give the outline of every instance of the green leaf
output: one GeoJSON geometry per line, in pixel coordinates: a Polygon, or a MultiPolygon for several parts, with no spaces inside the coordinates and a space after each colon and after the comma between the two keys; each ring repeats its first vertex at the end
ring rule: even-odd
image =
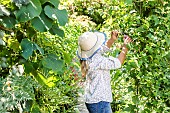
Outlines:
{"type": "Polygon", "coordinates": [[[58,6],[60,2],[59,0],[40,0],[41,4],[43,4],[47,2],[48,2],[55,6],[55,8],[58,8],[58,6]]]}
{"type": "Polygon", "coordinates": [[[15,18],[11,16],[8,17],[4,16],[6,17],[2,17],[2,22],[4,27],[9,28],[13,28],[17,22],[15,18]]]}
{"type": "Polygon", "coordinates": [[[61,10],[60,10],[56,8],[50,7],[52,6],[47,5],[46,7],[45,5],[44,11],[45,9],[45,14],[50,18],[54,20],[58,20],[59,24],[59,25],[63,26],[68,22],[68,18],[67,11],[65,9],[61,10]]]}
{"type": "Polygon", "coordinates": [[[34,42],[35,50],[37,50],[42,54],[44,54],[44,50],[41,48],[35,43],[34,42]]]}
{"type": "Polygon", "coordinates": [[[129,104],[128,103],[128,107],[124,108],[124,111],[127,111],[131,113],[135,113],[134,110],[136,107],[135,105],[129,104]]]}
{"type": "Polygon", "coordinates": [[[167,41],[168,46],[170,46],[170,38],[166,38],[166,43],[167,41]]]}
{"type": "Polygon", "coordinates": [[[24,39],[21,41],[22,53],[21,55],[26,59],[27,59],[32,55],[34,48],[34,44],[27,39],[24,39]]]}
{"type": "Polygon", "coordinates": [[[28,100],[27,99],[26,104],[24,102],[23,105],[24,107],[24,103],[25,105],[25,109],[24,110],[25,112],[29,112],[30,111],[33,104],[33,100],[28,100]]]}
{"type": "Polygon", "coordinates": [[[55,86],[55,82],[57,81],[57,78],[53,76],[49,77],[48,77],[46,81],[46,85],[49,87],[51,87],[55,86]]]}
{"type": "Polygon", "coordinates": [[[0,77],[0,94],[2,94],[3,93],[2,88],[3,90],[3,85],[4,85],[0,77]]]}
{"type": "Polygon", "coordinates": [[[114,74],[113,81],[119,80],[117,79],[119,78],[121,74],[120,70],[116,70],[116,72],[114,74]]]}
{"type": "Polygon", "coordinates": [[[55,58],[53,54],[53,56],[48,55],[50,56],[48,56],[45,58],[43,58],[42,62],[43,66],[49,69],[52,69],[54,72],[61,71],[63,66],[63,61],[62,60],[58,60],[56,56],[55,58]]]}
{"type": "Polygon", "coordinates": [[[48,30],[52,27],[53,20],[52,20],[45,15],[43,11],[40,15],[41,16],[36,17],[33,19],[31,21],[32,26],[37,30],[41,32],[44,32],[48,30]]]}
{"type": "Polygon", "coordinates": [[[132,0],[126,0],[125,3],[130,4],[132,4],[132,0]]]}
{"type": "Polygon", "coordinates": [[[34,69],[33,70],[31,73],[35,78],[38,82],[38,83],[42,85],[46,85],[46,80],[45,76],[34,69]]]}
{"type": "Polygon", "coordinates": [[[134,91],[133,87],[132,86],[128,86],[128,92],[134,91]]]}
{"type": "Polygon", "coordinates": [[[144,113],[151,113],[151,111],[150,110],[146,108],[145,110],[144,108],[144,113]]]}
{"type": "Polygon", "coordinates": [[[24,63],[25,70],[24,70],[27,74],[31,73],[34,69],[34,67],[32,63],[31,62],[28,62],[24,63]]]}
{"type": "Polygon", "coordinates": [[[22,6],[19,10],[15,12],[15,15],[18,20],[18,21],[23,22],[25,22],[34,18],[35,17],[39,16],[41,12],[42,9],[41,4],[39,1],[40,0],[31,0],[29,4],[27,5],[22,6]]]}
{"type": "Polygon", "coordinates": [[[40,0],[40,2],[42,5],[49,1],[50,0],[40,0]]]}
{"type": "Polygon", "coordinates": [[[33,105],[31,113],[41,113],[40,109],[38,105],[37,103],[37,105],[33,105]]]}
{"type": "Polygon", "coordinates": [[[64,37],[64,31],[61,29],[59,27],[56,23],[55,25],[53,25],[51,29],[49,31],[51,34],[56,35],[56,34],[61,37],[64,37]]]}
{"type": "Polygon", "coordinates": [[[138,96],[133,96],[132,99],[133,103],[135,104],[139,103],[139,99],[138,96]]]}
{"type": "Polygon", "coordinates": [[[30,40],[32,38],[37,35],[35,34],[37,33],[35,29],[32,27],[27,27],[27,28],[26,32],[27,30],[27,35],[30,40]]]}
{"type": "Polygon", "coordinates": [[[7,44],[9,48],[13,49],[15,52],[18,52],[20,48],[19,49],[20,44],[17,39],[11,38],[9,39],[8,40],[8,44],[7,44]]]}
{"type": "Polygon", "coordinates": [[[70,54],[64,51],[62,51],[63,55],[64,55],[64,59],[66,63],[70,63],[71,61],[71,59],[70,54]]]}
{"type": "Polygon", "coordinates": [[[58,8],[58,6],[60,2],[59,0],[50,0],[48,1],[56,7],[54,8],[58,8]]]}
{"type": "Polygon", "coordinates": [[[38,50],[41,54],[44,54],[44,50],[37,45],[37,44],[32,42],[27,39],[24,39],[21,41],[22,53],[21,55],[26,59],[28,59],[31,55],[32,57],[32,54],[34,50],[38,50]]]}

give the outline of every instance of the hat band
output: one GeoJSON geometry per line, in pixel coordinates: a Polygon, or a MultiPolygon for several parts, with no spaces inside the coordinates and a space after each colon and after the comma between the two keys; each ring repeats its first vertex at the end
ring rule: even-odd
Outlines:
{"type": "Polygon", "coordinates": [[[81,48],[82,51],[89,51],[95,47],[98,41],[98,36],[96,34],[97,39],[95,43],[90,49],[86,50],[84,50],[81,48]]]}

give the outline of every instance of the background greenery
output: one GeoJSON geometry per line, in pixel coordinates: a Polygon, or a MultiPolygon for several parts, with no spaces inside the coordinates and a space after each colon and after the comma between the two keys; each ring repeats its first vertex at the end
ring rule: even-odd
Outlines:
{"type": "MultiPolygon", "coordinates": [[[[133,39],[133,43],[129,46],[130,50],[127,56],[127,59],[124,65],[121,69],[111,71],[112,75],[112,84],[114,100],[112,103],[112,108],[114,112],[129,113],[166,113],[170,112],[170,18],[170,3],[166,0],[114,0],[110,1],[106,0],[60,0],[11,0],[2,0],[0,7],[0,100],[0,112],[25,113],[29,112],[34,113],[74,113],[76,108],[78,93],[81,92],[81,88],[77,85],[81,80],[78,57],[76,57],[77,41],[78,36],[82,33],[89,30],[97,30],[105,32],[109,37],[111,31],[116,29],[129,35],[133,39]]],[[[113,47],[113,52],[108,55],[117,56],[121,50],[117,46],[122,43],[122,35],[119,35],[119,39],[113,47]]]]}

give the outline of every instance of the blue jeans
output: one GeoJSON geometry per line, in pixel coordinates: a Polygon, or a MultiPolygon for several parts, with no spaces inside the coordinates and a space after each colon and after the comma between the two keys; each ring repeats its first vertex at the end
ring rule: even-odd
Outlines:
{"type": "Polygon", "coordinates": [[[97,103],[91,103],[93,104],[89,103],[85,103],[87,108],[89,112],[90,113],[112,113],[111,106],[109,102],[102,101],[97,103]]]}

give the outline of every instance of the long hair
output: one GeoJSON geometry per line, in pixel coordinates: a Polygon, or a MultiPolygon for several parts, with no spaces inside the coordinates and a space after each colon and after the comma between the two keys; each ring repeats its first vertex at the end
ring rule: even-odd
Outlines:
{"type": "Polygon", "coordinates": [[[82,77],[85,77],[88,71],[88,67],[89,69],[88,64],[86,60],[80,60],[80,64],[82,77]]]}

